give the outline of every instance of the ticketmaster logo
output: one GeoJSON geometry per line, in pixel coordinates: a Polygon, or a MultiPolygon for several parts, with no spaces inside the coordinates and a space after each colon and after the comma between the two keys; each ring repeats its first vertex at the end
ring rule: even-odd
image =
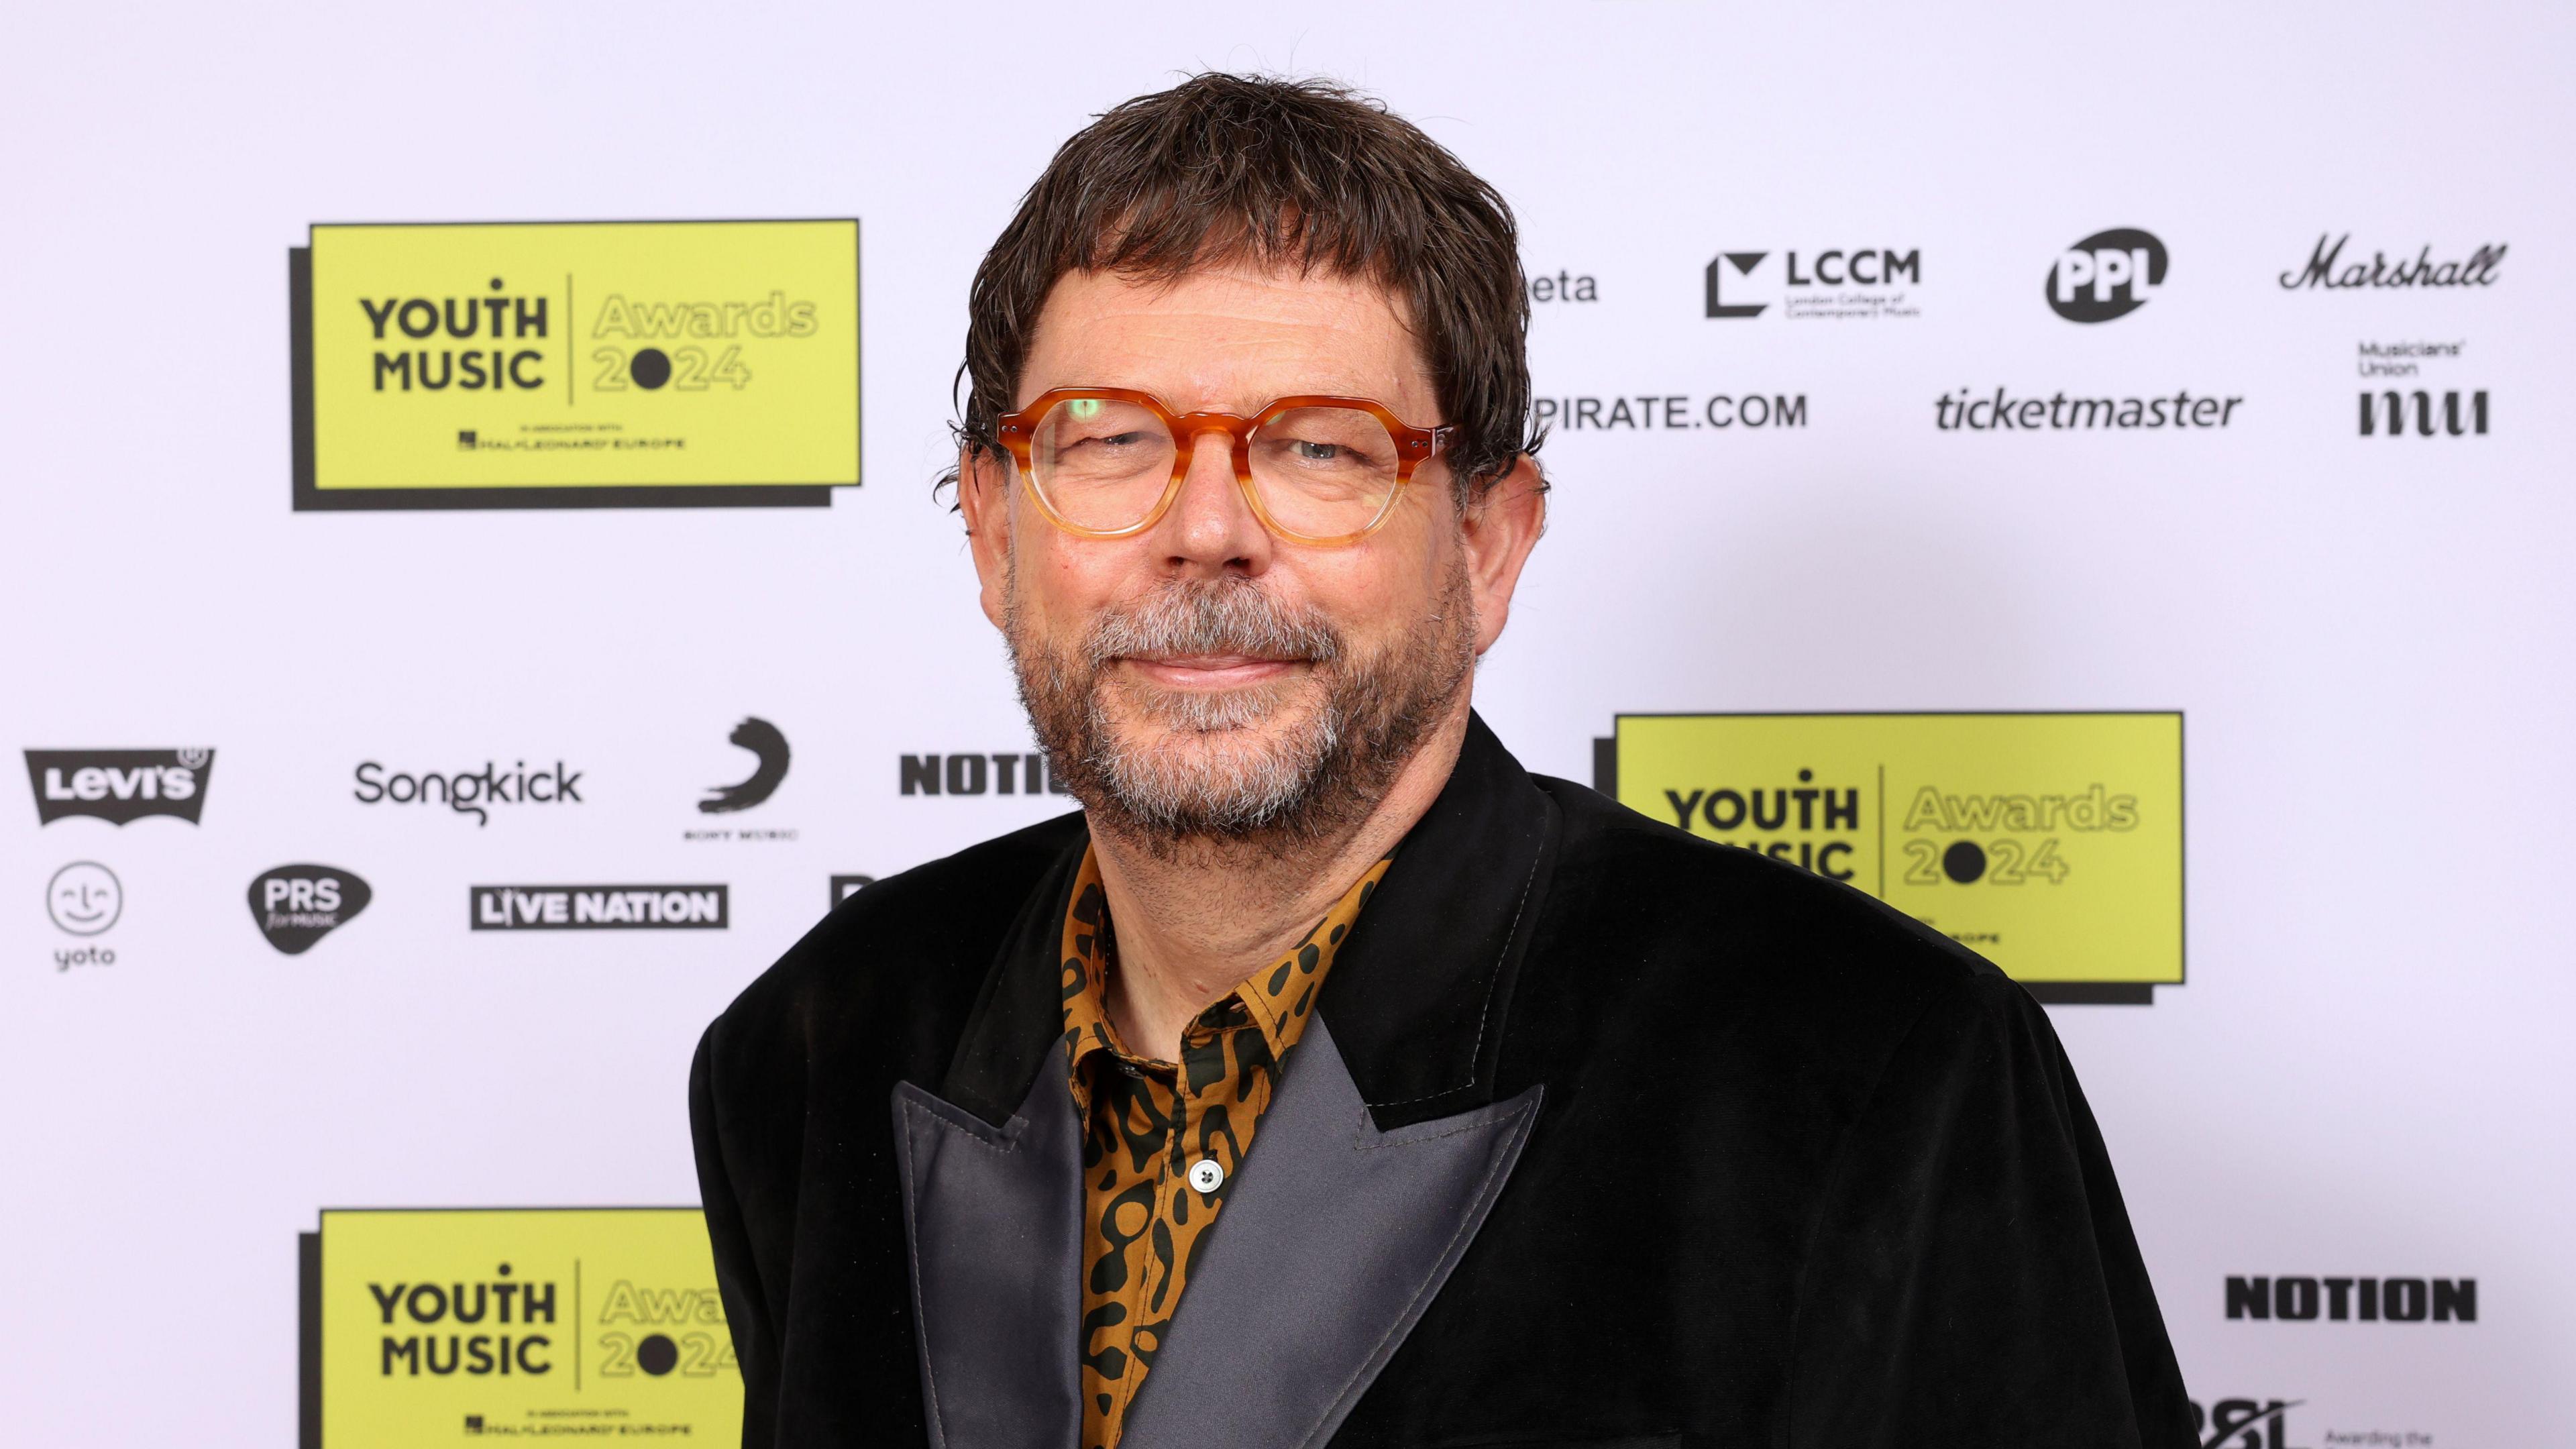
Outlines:
{"type": "Polygon", "coordinates": [[[722,929],[729,926],[729,887],[718,885],[471,886],[470,890],[470,925],[473,930],[722,929]]]}

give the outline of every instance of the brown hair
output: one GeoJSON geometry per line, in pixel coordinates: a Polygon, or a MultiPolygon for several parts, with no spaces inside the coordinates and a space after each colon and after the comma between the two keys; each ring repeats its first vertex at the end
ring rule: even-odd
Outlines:
{"type": "Polygon", "coordinates": [[[1055,282],[1075,269],[1173,280],[1205,266],[1241,261],[1369,278],[1404,300],[1446,422],[1459,429],[1447,455],[1461,506],[1543,441],[1529,428],[1528,307],[1512,213],[1500,194],[1414,125],[1335,82],[1209,73],[1112,108],[1062,145],[980,265],[971,287],[963,382],[970,388],[956,431],[961,447],[1002,459],[995,421],[1010,409],[1039,314],[1055,282]]]}

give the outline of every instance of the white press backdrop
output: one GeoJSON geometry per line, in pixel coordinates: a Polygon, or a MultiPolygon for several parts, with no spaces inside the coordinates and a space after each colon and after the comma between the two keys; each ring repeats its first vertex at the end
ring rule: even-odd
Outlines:
{"type": "Polygon", "coordinates": [[[2569,501],[2571,12],[2550,5],[1747,6],[1620,0],[1618,4],[1244,7],[20,6],[0,47],[0,418],[0,748],[214,747],[203,821],[38,821],[23,795],[0,816],[0,1439],[29,1445],[279,1445],[295,1433],[294,1239],[321,1206],[693,1203],[681,1083],[700,1024],[821,913],[832,873],[884,874],[1038,817],[1060,800],[899,796],[900,754],[1023,749],[1026,738],[952,518],[932,503],[970,272],[1028,179],[1088,114],[1198,67],[1329,73],[1378,92],[1498,184],[1520,212],[1530,272],[1592,279],[1598,300],[1537,306],[1533,364],[1544,397],[1804,395],[1804,427],[1559,432],[1544,455],[1560,489],[1510,632],[1479,676],[1479,706],[1529,765],[1580,779],[1618,711],[2182,708],[2189,722],[2189,982],[2144,1007],[2052,1008],[2105,1127],[2194,1397],[2284,1399],[2301,1449],[2375,1431],[2464,1447],[2567,1443],[2576,1419],[2569,950],[2569,501]],[[824,509],[314,514],[289,511],[285,252],[313,221],[850,216],[864,221],[865,483],[824,509]],[[1701,271],[1720,250],[1919,250],[1918,317],[1709,320],[1701,271]],[[732,928],[705,934],[469,934],[470,882],[727,881],[732,928]],[[2475,1277],[2474,1324],[2227,1321],[2226,1274],[2475,1277]],[[2226,429],[1977,433],[1937,429],[1935,399],[1961,390],[2244,397],[2226,429]],[[493,758],[583,769],[585,805],[471,817],[354,804],[351,768],[472,769],[493,758]],[[2490,393],[2486,437],[2358,438],[2360,343],[2462,342],[2406,385],[2490,393]],[[2160,296],[2116,323],[2071,326],[2040,295],[2060,249],[2122,225],[2154,232],[2172,256],[2160,296]],[[307,956],[278,955],[242,919],[253,876],[301,860],[346,867],[375,887],[369,910],[307,956]],[[2491,286],[2438,290],[2283,289],[2324,233],[2355,254],[2509,248],[2491,286]],[[725,734],[745,714],[776,721],[794,746],[790,778],[754,820],[794,840],[690,842],[699,794],[744,772],[725,734]],[[60,966],[43,888],[72,860],[112,866],[127,897],[108,965],[60,966]]]}

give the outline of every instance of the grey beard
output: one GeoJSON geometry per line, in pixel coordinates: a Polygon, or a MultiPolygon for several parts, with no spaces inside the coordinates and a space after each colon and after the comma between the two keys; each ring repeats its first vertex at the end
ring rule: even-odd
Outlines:
{"type": "Polygon", "coordinates": [[[1006,624],[1023,701],[1054,771],[1091,815],[1094,827],[1167,853],[1191,842],[1292,845],[1329,836],[1365,817],[1442,717],[1474,664],[1472,602],[1462,560],[1453,570],[1436,612],[1381,655],[1355,658],[1337,630],[1316,610],[1281,607],[1253,581],[1237,578],[1174,584],[1098,620],[1075,652],[1055,651],[1026,627],[1018,608],[1015,578],[1007,583],[1006,624]],[[1134,715],[1175,735],[1205,737],[1178,749],[1123,738],[1109,708],[1110,660],[1156,653],[1248,655],[1306,660],[1326,693],[1319,710],[1276,738],[1254,733],[1305,686],[1283,683],[1212,694],[1127,690],[1134,715]]]}

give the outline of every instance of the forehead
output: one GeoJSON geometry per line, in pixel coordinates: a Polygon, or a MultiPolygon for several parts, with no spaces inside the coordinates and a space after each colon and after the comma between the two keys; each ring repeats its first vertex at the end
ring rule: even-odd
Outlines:
{"type": "Polygon", "coordinates": [[[1170,279],[1138,278],[1111,272],[1070,272],[1055,284],[1040,314],[1017,387],[1020,405],[1053,387],[1122,386],[1150,391],[1175,408],[1248,412],[1281,395],[1330,394],[1379,399],[1409,421],[1430,422],[1434,391],[1400,298],[1366,278],[1244,265],[1215,266],[1170,279]]]}

